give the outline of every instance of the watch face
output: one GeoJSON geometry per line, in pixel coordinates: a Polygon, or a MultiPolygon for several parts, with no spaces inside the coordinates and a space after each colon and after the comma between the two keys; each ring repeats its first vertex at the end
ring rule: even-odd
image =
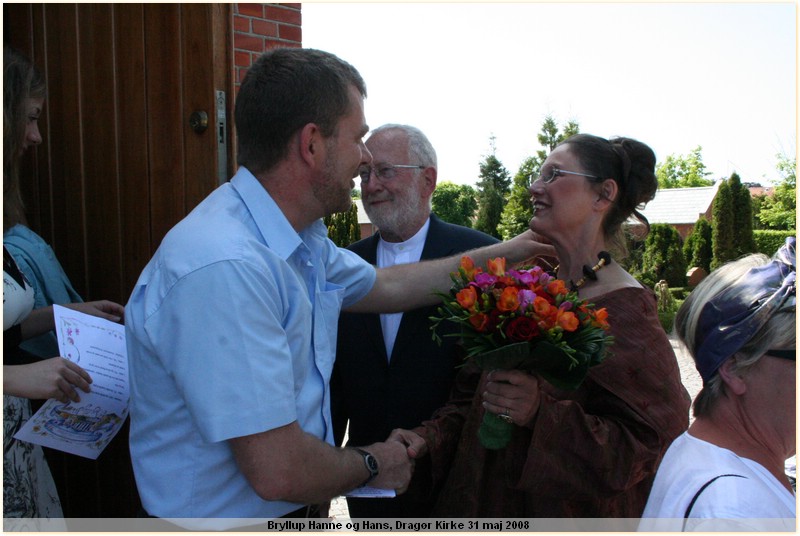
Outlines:
{"type": "Polygon", "coordinates": [[[378,474],[378,465],[377,461],[374,456],[370,455],[372,454],[368,454],[365,458],[365,460],[369,470],[374,474],[378,474]]]}

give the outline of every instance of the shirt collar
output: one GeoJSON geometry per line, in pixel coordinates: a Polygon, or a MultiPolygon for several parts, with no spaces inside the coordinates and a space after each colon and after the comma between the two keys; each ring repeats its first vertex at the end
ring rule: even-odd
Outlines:
{"type": "MultiPolygon", "coordinates": [[[[240,197],[250,213],[265,242],[273,252],[286,261],[303,242],[302,238],[294,229],[277,204],[268,192],[249,170],[241,165],[230,182],[240,197]]],[[[315,226],[313,223],[309,230],[315,226]]]]}
{"type": "Polygon", "coordinates": [[[388,242],[381,238],[380,237],[380,245],[389,251],[396,252],[399,250],[416,249],[421,250],[425,242],[430,224],[430,216],[421,228],[415,234],[407,240],[402,242],[388,242]]]}

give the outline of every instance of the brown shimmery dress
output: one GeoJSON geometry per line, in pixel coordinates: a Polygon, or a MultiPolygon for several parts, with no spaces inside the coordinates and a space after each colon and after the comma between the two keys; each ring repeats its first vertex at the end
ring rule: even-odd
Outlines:
{"type": "Polygon", "coordinates": [[[658,320],[654,293],[644,288],[622,288],[593,299],[596,307],[607,307],[614,343],[605,362],[593,368],[580,388],[572,392],[561,391],[542,381],[538,414],[528,426],[516,428],[511,445],[499,451],[483,449],[476,436],[483,416],[482,399],[486,375],[468,367],[463,368],[455,383],[449,403],[416,430],[428,441],[432,465],[431,475],[414,479],[439,495],[433,515],[439,517],[525,517],[638,518],[644,508],[659,463],[669,444],[688,427],[690,399],[682,384],[677,361],[669,341],[658,320]]]}

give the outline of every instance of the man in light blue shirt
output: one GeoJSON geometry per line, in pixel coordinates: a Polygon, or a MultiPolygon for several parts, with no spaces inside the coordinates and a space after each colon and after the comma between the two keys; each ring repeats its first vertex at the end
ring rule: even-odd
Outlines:
{"type": "MultiPolygon", "coordinates": [[[[339,310],[382,312],[402,311],[437,301],[433,291],[448,289],[457,258],[379,270],[328,240],[321,217],[349,209],[356,170],[372,161],[362,139],[368,130],[364,116],[365,85],[355,68],[329,53],[306,49],[276,49],[264,54],[249,70],[235,103],[239,171],[171,230],[139,278],[125,311],[131,385],[131,455],[142,504],[148,515],[177,519],[183,527],[223,529],[255,523],[257,519],[309,515],[304,505],[317,505],[368,482],[375,487],[404,492],[413,469],[404,445],[396,441],[375,443],[362,449],[333,447],[329,384],[336,346],[339,310]]],[[[476,262],[503,255],[513,261],[551,252],[526,233],[508,242],[474,252],[476,262]]]]}

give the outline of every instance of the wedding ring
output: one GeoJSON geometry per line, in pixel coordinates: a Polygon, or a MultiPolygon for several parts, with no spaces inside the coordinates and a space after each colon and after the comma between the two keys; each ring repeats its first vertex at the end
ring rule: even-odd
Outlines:
{"type": "Polygon", "coordinates": [[[513,419],[509,414],[510,410],[506,409],[504,413],[499,414],[498,417],[505,422],[511,424],[513,424],[513,419]]]}

